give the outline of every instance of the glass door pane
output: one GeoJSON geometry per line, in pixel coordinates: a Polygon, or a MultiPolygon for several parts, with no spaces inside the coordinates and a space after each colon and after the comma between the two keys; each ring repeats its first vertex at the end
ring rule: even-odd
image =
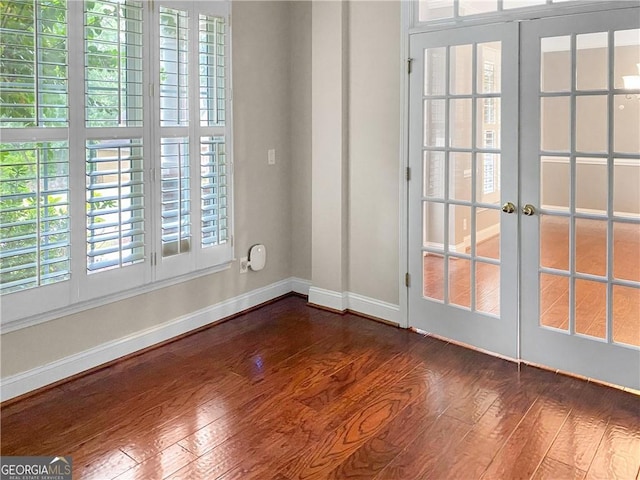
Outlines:
{"type": "Polygon", "coordinates": [[[640,209],[637,186],[640,182],[640,160],[631,151],[640,131],[638,101],[633,95],[615,95],[608,87],[610,81],[608,65],[616,63],[615,72],[630,73],[639,59],[640,30],[614,30],[562,36],[541,37],[540,42],[540,67],[541,75],[539,105],[541,116],[540,141],[540,247],[539,278],[541,325],[560,329],[572,335],[585,335],[609,341],[640,345],[640,325],[638,320],[635,289],[640,288],[640,276],[633,274],[621,279],[612,272],[617,250],[626,250],[629,262],[633,264],[639,255],[640,209]],[[616,128],[610,116],[610,110],[635,112],[616,128]],[[554,70],[569,73],[562,84],[553,74],[554,70]],[[627,188],[626,179],[633,181],[636,188],[627,188]],[[612,130],[616,132],[614,139],[607,138],[612,130]],[[618,304],[614,300],[614,291],[618,292],[618,304]]]}
{"type": "Polygon", "coordinates": [[[478,27],[435,34],[419,34],[412,37],[412,55],[416,60],[411,79],[412,131],[420,136],[410,138],[411,169],[419,171],[420,183],[410,182],[410,217],[411,257],[416,263],[410,265],[410,271],[420,284],[411,290],[410,323],[419,328],[512,357],[516,352],[516,260],[515,255],[517,215],[505,215],[501,208],[506,183],[511,202],[516,198],[516,162],[504,163],[503,158],[515,159],[517,154],[514,121],[504,125],[502,119],[517,116],[517,76],[513,75],[508,83],[504,81],[505,71],[517,72],[517,42],[510,36],[515,34],[515,25],[505,25],[498,27],[478,27]],[[505,245],[508,262],[504,259],[505,245]]]}
{"type": "Polygon", "coordinates": [[[535,215],[522,218],[522,356],[526,360],[618,384],[638,388],[640,380],[640,201],[640,152],[637,146],[640,128],[640,96],[633,90],[625,90],[623,77],[635,73],[640,62],[640,30],[634,27],[640,23],[637,9],[533,21],[523,28],[521,62],[523,118],[523,141],[522,200],[534,204],[535,215]]]}
{"type": "Polygon", "coordinates": [[[423,251],[423,290],[425,298],[494,316],[500,316],[500,275],[495,274],[500,270],[500,208],[501,59],[502,43],[497,42],[471,43],[424,49],[424,68],[423,115],[424,121],[423,156],[424,194],[423,251]],[[479,291],[483,301],[476,300],[479,291]]]}

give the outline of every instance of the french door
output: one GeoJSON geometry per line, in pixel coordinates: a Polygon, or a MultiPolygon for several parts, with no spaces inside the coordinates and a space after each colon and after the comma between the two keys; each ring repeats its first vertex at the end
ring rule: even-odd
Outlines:
{"type": "Polygon", "coordinates": [[[521,79],[522,98],[521,107],[521,201],[534,206],[534,215],[521,217],[521,357],[529,361],[640,390],[640,161],[640,91],[625,90],[625,77],[634,76],[640,81],[640,8],[622,10],[526,22],[522,24],[521,79]]]}
{"type": "Polygon", "coordinates": [[[409,292],[409,325],[499,354],[633,388],[640,389],[640,135],[640,91],[629,90],[630,77],[640,76],[640,51],[639,8],[596,13],[497,25],[471,27],[411,36],[410,52],[415,68],[410,77],[410,166],[413,178],[409,183],[409,271],[413,280],[409,292]]]}
{"type": "Polygon", "coordinates": [[[515,203],[517,196],[517,91],[518,40],[516,23],[496,26],[472,27],[412,36],[410,46],[413,68],[410,78],[410,165],[412,179],[409,184],[409,272],[413,280],[409,296],[409,320],[411,326],[513,358],[517,356],[517,219],[515,203]],[[501,211],[502,203],[511,202],[505,209],[508,213],[501,211]]]}

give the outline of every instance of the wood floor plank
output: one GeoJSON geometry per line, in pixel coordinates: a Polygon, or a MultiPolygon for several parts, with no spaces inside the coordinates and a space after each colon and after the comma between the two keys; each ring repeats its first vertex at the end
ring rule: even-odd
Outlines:
{"type": "Polygon", "coordinates": [[[578,468],[574,465],[569,465],[553,459],[547,456],[536,471],[531,480],[582,480],[585,478],[586,472],[578,468]]]}
{"type": "Polygon", "coordinates": [[[275,458],[291,450],[287,440],[281,434],[274,432],[263,435],[264,431],[250,439],[244,436],[231,439],[210,450],[195,460],[166,478],[173,480],[216,479],[220,477],[242,463],[243,459],[253,458],[268,449],[275,458]]]}
{"type": "Polygon", "coordinates": [[[148,458],[115,478],[118,480],[146,480],[154,478],[163,479],[168,477],[196,459],[197,457],[178,445],[174,444],[166,448],[156,455],[148,458]]]}
{"type": "Polygon", "coordinates": [[[584,392],[580,401],[573,401],[572,410],[549,451],[548,457],[568,465],[573,465],[584,472],[588,470],[607,427],[615,403],[614,398],[617,392],[609,388],[585,383],[580,385],[584,392]]]}
{"type": "Polygon", "coordinates": [[[358,384],[364,378],[375,370],[383,363],[390,360],[402,352],[398,349],[385,349],[381,350],[368,348],[364,353],[353,360],[334,373],[326,377],[297,397],[299,401],[319,412],[326,406],[334,402],[348,391],[350,387],[358,384]]]}
{"type": "Polygon", "coordinates": [[[370,403],[385,392],[392,386],[399,376],[406,375],[406,372],[416,367],[415,361],[409,357],[403,355],[399,355],[362,379],[359,383],[352,386],[347,390],[346,395],[341,397],[321,411],[321,418],[327,432],[334,431],[363,409],[361,405],[370,403]]]}
{"type": "MultiPolygon", "coordinates": [[[[247,431],[266,428],[266,426],[281,420],[283,418],[263,415],[265,410],[272,409],[276,406],[271,401],[272,396],[270,391],[252,399],[241,407],[233,410],[228,414],[210,423],[178,442],[184,448],[198,456],[201,456],[221,444],[247,431]]],[[[306,407],[294,401],[281,402],[278,408],[283,408],[288,415],[299,416],[306,407]]]]}
{"type": "Polygon", "coordinates": [[[396,479],[418,479],[424,477],[428,479],[431,475],[431,471],[437,464],[441,458],[446,456],[452,447],[464,437],[470,426],[466,423],[442,413],[430,427],[423,431],[397,456],[381,471],[373,478],[377,480],[396,479]]]}
{"type": "MultiPolygon", "coordinates": [[[[171,409],[182,402],[188,401],[195,392],[199,392],[201,401],[207,397],[211,385],[215,386],[224,383],[223,378],[235,379],[226,372],[209,372],[204,368],[190,370],[189,378],[180,379],[175,377],[166,378],[166,369],[163,377],[157,379],[153,397],[149,396],[148,389],[132,397],[124,396],[120,390],[111,388],[112,393],[111,397],[106,397],[101,393],[95,397],[78,399],[70,394],[64,398],[68,409],[58,409],[43,417],[46,421],[39,417],[32,419],[30,423],[34,424],[31,437],[28,432],[20,431],[23,435],[15,437],[12,447],[7,447],[6,452],[12,454],[27,454],[28,446],[36,441],[42,449],[59,450],[60,446],[73,444],[73,438],[81,438],[85,441],[90,438],[127,425],[131,418],[137,419],[141,417],[150,418],[161,416],[163,411],[170,409],[164,416],[170,418],[171,409]],[[56,425],[56,432],[50,431],[51,425],[56,425]],[[97,404],[102,406],[98,411],[94,410],[97,404]],[[69,415],[69,410],[73,410],[73,415],[69,415]]],[[[14,422],[9,422],[6,428],[12,428],[14,422]]]]}
{"type": "Polygon", "coordinates": [[[318,447],[300,454],[281,471],[291,479],[323,478],[368,440],[374,437],[381,428],[407,406],[427,391],[422,370],[412,372],[385,388],[383,393],[373,398],[368,402],[363,404],[360,411],[355,414],[333,432],[329,433],[318,447]]]}
{"type": "MultiPolygon", "coordinates": [[[[301,411],[309,409],[292,399],[277,406],[282,410],[278,416],[263,416],[265,415],[225,417],[222,422],[215,422],[179,442],[181,446],[197,455],[198,459],[175,474],[178,478],[217,478],[222,475],[241,476],[247,477],[258,468],[268,461],[273,465],[277,461],[283,462],[294,455],[298,445],[282,426],[291,424],[293,420],[302,416],[301,411]],[[207,477],[188,477],[201,474],[207,477]],[[249,450],[243,453],[243,448],[249,450]]],[[[275,405],[268,403],[272,410],[275,405]]]]}
{"type": "Polygon", "coordinates": [[[426,400],[426,396],[433,394],[434,389],[428,388],[425,394],[404,409],[375,436],[367,441],[327,475],[327,479],[370,479],[383,469],[422,431],[426,429],[435,422],[440,414],[437,410],[432,409],[430,402],[426,400]]]}
{"type": "Polygon", "coordinates": [[[88,451],[76,450],[72,452],[73,464],[73,472],[74,478],[97,480],[103,480],[115,477],[138,465],[135,461],[118,449],[111,449],[109,450],[101,449],[98,451],[92,450],[88,451]]]}
{"type": "Polygon", "coordinates": [[[302,478],[403,480],[410,479],[543,478],[558,476],[569,478],[636,478],[640,469],[640,397],[528,366],[520,366],[427,336],[375,322],[351,314],[339,315],[307,306],[304,299],[291,296],[174,342],[0,408],[2,455],[73,455],[75,478],[216,479],[298,480],[302,478]]]}
{"type": "Polygon", "coordinates": [[[636,412],[616,410],[612,413],[609,423],[605,431],[586,476],[586,479],[634,478],[640,468],[640,408],[636,412]]]}
{"type": "Polygon", "coordinates": [[[519,479],[530,479],[543,459],[556,436],[568,416],[570,409],[566,406],[552,398],[544,396],[540,396],[524,416],[521,422],[493,460],[481,478],[485,479],[502,479],[506,478],[519,479]]]}
{"type": "MultiPolygon", "coordinates": [[[[201,405],[193,405],[189,407],[184,407],[182,414],[169,417],[164,422],[164,417],[155,423],[147,423],[143,427],[133,432],[128,428],[121,432],[118,441],[121,449],[136,461],[141,462],[157,454],[187,436],[224,415],[226,411],[225,406],[217,399],[201,405]]],[[[101,436],[98,440],[105,438],[101,436]]]]}
{"type": "Polygon", "coordinates": [[[454,480],[463,478],[470,480],[480,478],[494,457],[517,427],[520,421],[531,407],[537,397],[537,393],[531,393],[529,390],[514,390],[497,399],[479,420],[470,429],[460,442],[453,446],[446,456],[432,469],[433,478],[454,480]]]}

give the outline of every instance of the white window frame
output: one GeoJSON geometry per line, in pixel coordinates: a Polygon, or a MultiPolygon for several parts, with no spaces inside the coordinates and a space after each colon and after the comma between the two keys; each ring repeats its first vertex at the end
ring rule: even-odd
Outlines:
{"type": "MultiPolygon", "coordinates": [[[[157,13],[163,7],[189,12],[189,56],[188,75],[191,80],[189,84],[189,115],[188,126],[160,126],[160,111],[159,90],[160,61],[158,44],[154,45],[154,50],[151,55],[153,65],[151,69],[156,93],[153,99],[153,142],[158,151],[154,158],[160,159],[159,147],[162,138],[189,136],[190,170],[191,232],[191,247],[188,252],[167,256],[162,255],[160,211],[160,164],[156,165],[154,176],[157,181],[154,187],[155,203],[154,217],[157,221],[154,250],[155,278],[161,280],[185,274],[198,269],[209,268],[228,262],[233,258],[232,233],[230,233],[226,243],[202,248],[200,214],[193,215],[200,211],[201,200],[200,189],[200,138],[213,135],[221,135],[225,137],[226,156],[228,160],[227,185],[229,189],[228,208],[232,212],[232,135],[231,52],[230,2],[214,2],[157,0],[154,7],[157,13]],[[199,75],[198,51],[199,45],[199,18],[201,14],[226,18],[226,30],[225,55],[226,59],[225,78],[227,89],[225,127],[206,127],[201,125],[200,120],[198,79],[199,75]]],[[[159,15],[153,20],[154,38],[159,38],[159,15]]],[[[228,215],[229,232],[232,232],[232,215],[228,215]]]]}
{"type": "MultiPolygon", "coordinates": [[[[72,92],[84,92],[84,2],[69,0],[67,4],[67,17],[69,117],[69,128],[2,128],[3,143],[60,140],[68,140],[69,152],[69,214],[71,218],[71,279],[49,285],[31,288],[2,295],[0,302],[2,309],[1,323],[4,333],[171,285],[228,268],[234,257],[233,246],[233,172],[231,28],[231,1],[201,2],[163,2],[172,8],[185,7],[194,12],[195,28],[193,36],[198,39],[198,14],[204,14],[224,17],[226,28],[225,55],[226,115],[225,126],[219,133],[225,135],[227,164],[228,240],[224,244],[206,248],[193,248],[189,255],[177,255],[174,259],[180,266],[161,265],[159,205],[159,151],[160,133],[156,125],[158,84],[152,80],[156,66],[158,2],[143,2],[143,57],[144,121],[142,127],[112,128],[92,128],[85,125],[85,97],[72,92]],[[87,140],[103,138],[135,138],[143,138],[144,186],[144,260],[135,264],[89,274],[87,270],[86,205],[86,171],[85,153],[87,140]]],[[[192,223],[200,225],[200,154],[189,159],[192,176],[192,223]]],[[[199,90],[191,87],[190,98],[193,114],[198,119],[199,90]]],[[[208,132],[197,127],[189,131],[192,145],[208,132]]],[[[198,79],[198,61],[190,60],[189,76],[198,79]]],[[[192,240],[195,247],[202,245],[197,229],[192,240]]]]}

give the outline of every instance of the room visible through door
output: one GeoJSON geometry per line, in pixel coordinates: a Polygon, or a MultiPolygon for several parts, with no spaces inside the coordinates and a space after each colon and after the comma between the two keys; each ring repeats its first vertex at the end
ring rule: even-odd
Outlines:
{"type": "Polygon", "coordinates": [[[523,134],[521,140],[521,199],[534,205],[534,215],[521,218],[522,312],[522,359],[621,385],[640,389],[640,90],[640,8],[623,10],[532,21],[522,24],[521,82],[523,134]]]}
{"type": "Polygon", "coordinates": [[[410,128],[409,151],[412,179],[409,183],[409,325],[501,355],[628,387],[640,389],[640,123],[640,9],[632,8],[498,25],[461,28],[411,35],[410,50],[415,69],[410,76],[410,128]]]}

